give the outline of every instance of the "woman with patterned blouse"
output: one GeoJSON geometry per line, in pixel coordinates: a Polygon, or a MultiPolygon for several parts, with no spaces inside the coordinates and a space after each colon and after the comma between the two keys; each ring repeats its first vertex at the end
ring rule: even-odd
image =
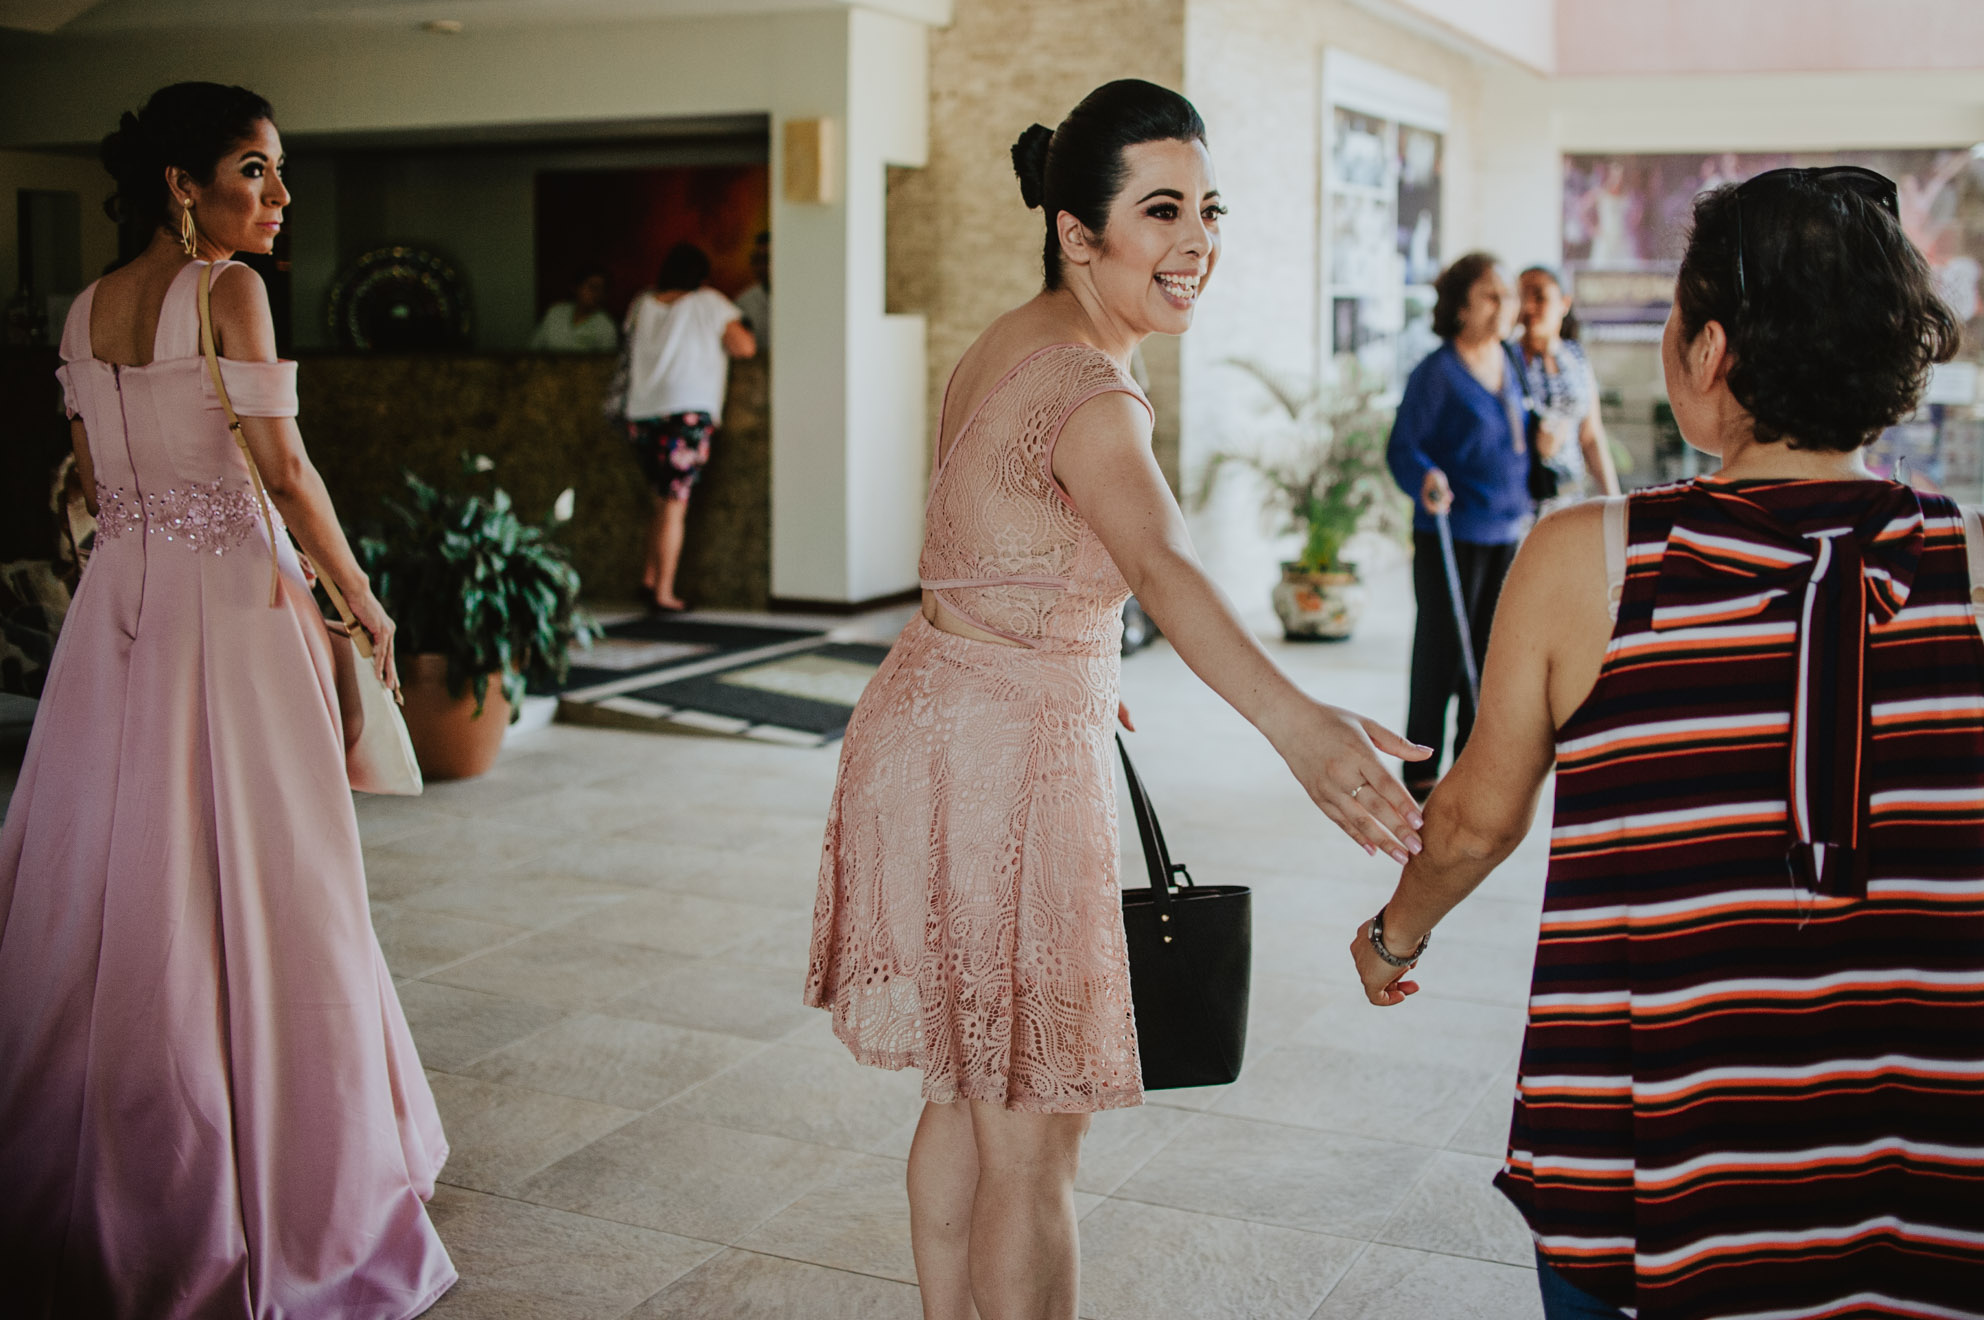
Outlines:
{"type": "Polygon", "coordinates": [[[1620,486],[1598,407],[1598,385],[1579,336],[1580,324],[1558,273],[1545,266],[1531,266],[1518,276],[1518,334],[1514,341],[1524,369],[1524,385],[1537,419],[1537,450],[1558,476],[1558,496],[1545,502],[1538,512],[1547,513],[1585,497],[1592,477],[1603,495],[1618,495],[1620,486]]]}

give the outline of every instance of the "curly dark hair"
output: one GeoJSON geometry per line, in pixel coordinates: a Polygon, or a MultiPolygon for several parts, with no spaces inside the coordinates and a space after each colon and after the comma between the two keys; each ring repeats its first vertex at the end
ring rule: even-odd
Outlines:
{"type": "Polygon", "coordinates": [[[1933,364],[1950,360],[1960,347],[1961,324],[1939,296],[1929,266],[1894,217],[1878,200],[1853,190],[1799,179],[1751,190],[1741,198],[1740,226],[1747,301],[1739,296],[1736,271],[1738,234],[1737,184],[1709,191],[1695,202],[1692,230],[1675,289],[1684,337],[1691,343],[1710,320],[1722,324],[1729,341],[1731,394],[1752,417],[1755,439],[1767,443],[1786,441],[1792,448],[1851,452],[1915,410],[1933,364]]]}
{"type": "Polygon", "coordinates": [[[123,113],[118,129],[101,139],[100,160],[116,182],[116,190],[105,203],[105,213],[115,222],[142,230],[165,227],[171,208],[165,172],[180,167],[203,185],[211,182],[218,162],[253,132],[257,122],[274,119],[269,101],[246,88],[206,82],[185,82],[167,86],[154,93],[137,113],[123,113]]]}
{"type": "Polygon", "coordinates": [[[1125,148],[1151,141],[1206,141],[1206,127],[1193,105],[1179,93],[1143,80],[1123,79],[1096,88],[1052,131],[1037,122],[1024,131],[1009,150],[1026,206],[1043,208],[1046,219],[1043,265],[1046,289],[1061,287],[1061,251],[1056,222],[1061,211],[1074,215],[1091,234],[1103,235],[1109,207],[1122,187],[1127,170],[1121,158],[1125,148]]]}
{"type": "Polygon", "coordinates": [[[1467,304],[1472,287],[1485,274],[1503,264],[1497,257],[1484,251],[1474,251],[1459,257],[1438,275],[1434,282],[1436,300],[1431,319],[1431,328],[1440,339],[1451,341],[1460,333],[1460,315],[1467,304]]]}

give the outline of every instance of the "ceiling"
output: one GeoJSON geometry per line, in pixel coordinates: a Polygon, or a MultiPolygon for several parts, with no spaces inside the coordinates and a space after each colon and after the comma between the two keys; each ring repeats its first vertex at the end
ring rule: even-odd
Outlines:
{"type": "MultiPolygon", "coordinates": [[[[334,25],[414,27],[436,20],[452,20],[471,30],[479,24],[504,25],[584,21],[726,16],[850,7],[857,0],[0,0],[0,28],[73,35],[266,25],[334,25]]],[[[865,5],[929,23],[949,22],[950,0],[860,0],[865,5]]]]}

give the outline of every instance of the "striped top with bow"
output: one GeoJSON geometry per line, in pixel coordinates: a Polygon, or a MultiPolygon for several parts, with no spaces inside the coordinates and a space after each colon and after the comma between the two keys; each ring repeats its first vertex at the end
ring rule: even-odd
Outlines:
{"type": "Polygon", "coordinates": [[[1528,1218],[1544,1258],[1587,1291],[1646,1320],[1846,1316],[1984,1316],[1984,648],[1972,618],[1960,512],[1950,500],[1881,481],[1702,481],[1637,494],[1629,503],[1627,574],[1619,615],[1595,689],[1559,732],[1552,854],[1507,1164],[1497,1182],[1528,1218]]]}

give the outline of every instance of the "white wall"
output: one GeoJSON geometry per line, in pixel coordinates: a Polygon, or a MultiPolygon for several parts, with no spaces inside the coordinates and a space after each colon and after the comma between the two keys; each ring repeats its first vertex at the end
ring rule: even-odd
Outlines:
{"type": "MultiPolygon", "coordinates": [[[[844,506],[850,531],[845,599],[874,599],[916,586],[929,451],[925,432],[926,324],[922,314],[886,315],[886,183],[888,167],[928,164],[928,36],[924,26],[879,13],[855,10],[850,24],[845,152],[848,225],[846,320],[849,383],[844,506]]],[[[779,541],[774,537],[774,581],[779,581],[779,541]]]]}
{"type": "MultiPolygon", "coordinates": [[[[1221,262],[1180,348],[1182,359],[1180,471],[1185,494],[1197,493],[1208,458],[1218,449],[1258,449],[1269,415],[1262,389],[1228,362],[1234,357],[1257,361],[1305,383],[1329,357],[1322,304],[1323,248],[1321,213],[1325,50],[1343,51],[1444,91],[1449,98],[1441,245],[1447,259],[1476,244],[1479,226],[1476,187],[1483,61],[1344,0],[1192,0],[1187,9],[1186,90],[1207,122],[1212,156],[1228,206],[1221,262]]],[[[1193,539],[1210,573],[1250,616],[1265,616],[1268,591],[1290,546],[1263,533],[1260,490],[1246,474],[1229,470],[1210,505],[1190,518],[1193,539]]]]}
{"type": "MultiPolygon", "coordinates": [[[[1566,152],[1735,150],[1748,151],[1965,145],[1984,139],[1984,72],[1923,71],[1561,78],[1552,83],[1559,149],[1566,152]]],[[[1984,50],[1974,53],[1984,65],[1984,50]]]]}
{"type": "Polygon", "coordinates": [[[1518,268],[1533,264],[1559,265],[1562,257],[1562,175],[1559,114],[1553,81],[1521,68],[1497,67],[1485,70],[1480,96],[1479,151],[1474,189],[1478,200],[1477,244],[1518,268]]]}
{"type": "MultiPolygon", "coordinates": [[[[1492,51],[1515,60],[1535,71],[1548,72],[1557,67],[1560,0],[1395,0],[1402,8],[1414,11],[1492,51]]],[[[1641,8],[1644,0],[1632,0],[1641,8]]]]}
{"type": "Polygon", "coordinates": [[[902,390],[921,389],[920,345],[881,319],[882,160],[921,161],[918,139],[928,114],[918,25],[907,20],[849,7],[788,13],[615,22],[477,26],[457,37],[437,38],[408,26],[307,25],[75,37],[11,37],[0,49],[0,146],[92,143],[158,86],[190,77],[242,83],[268,95],[290,134],[609,122],[685,116],[769,114],[774,147],[772,221],[777,297],[772,394],[774,536],[772,590],[779,596],[851,601],[915,585],[916,514],[897,493],[877,490],[855,518],[850,467],[859,457],[861,484],[873,480],[868,461],[893,451],[922,452],[921,411],[897,406],[902,390]],[[832,117],[844,133],[843,189],[826,205],[786,204],[777,187],[784,120],[832,117]]]}

